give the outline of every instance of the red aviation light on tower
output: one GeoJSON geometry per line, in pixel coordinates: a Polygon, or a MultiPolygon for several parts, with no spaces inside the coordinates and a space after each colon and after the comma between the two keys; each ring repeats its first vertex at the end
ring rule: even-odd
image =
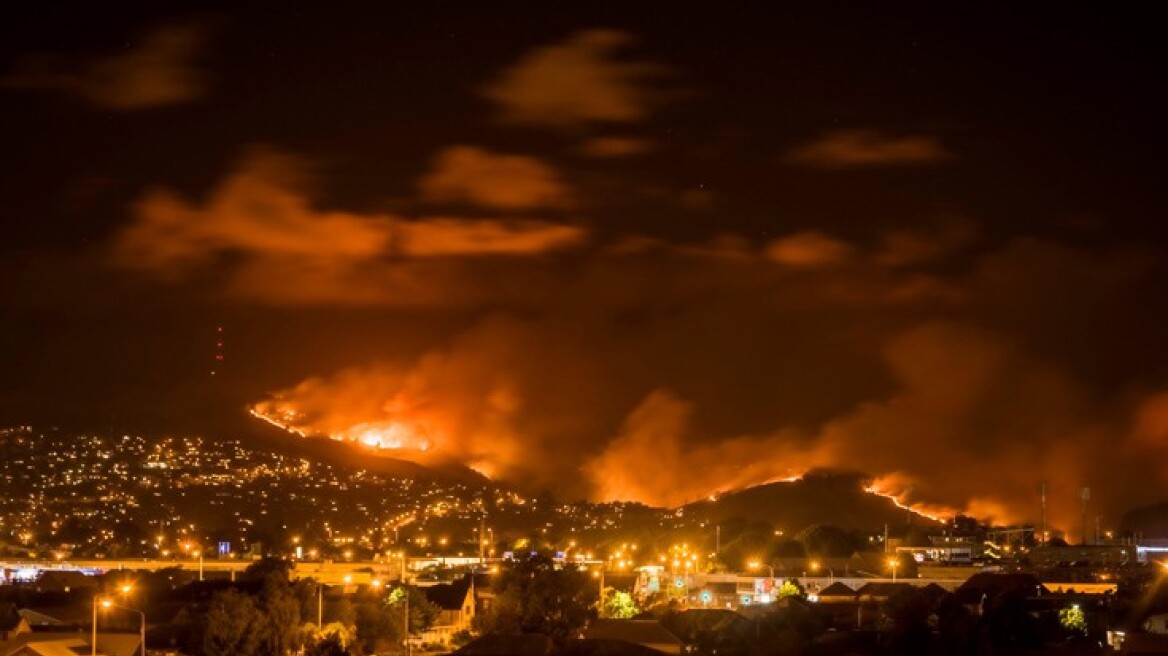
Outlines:
{"type": "Polygon", "coordinates": [[[215,341],[213,361],[210,371],[210,376],[216,376],[220,373],[221,368],[225,361],[225,333],[223,325],[217,325],[215,333],[215,341]]]}

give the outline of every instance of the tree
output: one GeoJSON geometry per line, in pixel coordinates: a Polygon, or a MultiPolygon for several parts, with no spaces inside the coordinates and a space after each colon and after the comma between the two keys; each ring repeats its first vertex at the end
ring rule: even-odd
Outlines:
{"type": "Polygon", "coordinates": [[[334,622],[326,625],[315,630],[305,649],[305,656],[345,656],[350,653],[350,646],[354,643],[355,635],[352,629],[340,623],[334,622]]]}
{"type": "Polygon", "coordinates": [[[492,586],[497,595],[489,610],[475,618],[475,628],[484,633],[536,633],[549,636],[558,643],[563,644],[597,615],[598,593],[590,577],[577,570],[558,570],[551,559],[542,555],[536,555],[527,560],[514,563],[498,574],[492,586]]]}
{"type": "Polygon", "coordinates": [[[609,594],[610,587],[605,589],[606,594],[601,615],[605,617],[619,619],[628,619],[634,617],[640,612],[635,602],[629,593],[622,591],[613,591],[609,594]]]}
{"type": "Polygon", "coordinates": [[[1068,631],[1085,634],[1087,631],[1087,623],[1085,613],[1078,604],[1059,610],[1059,621],[1061,626],[1068,631]]]}
{"type": "Polygon", "coordinates": [[[772,542],[768,555],[768,560],[787,558],[802,558],[806,556],[806,551],[803,544],[797,540],[790,538],[781,538],[772,542]]]}
{"type": "Polygon", "coordinates": [[[257,656],[261,653],[264,617],[251,597],[229,588],[214,595],[204,620],[205,624],[201,644],[202,656],[257,656]]]}
{"type": "Polygon", "coordinates": [[[283,654],[296,645],[298,628],[301,620],[301,606],[290,584],[276,572],[270,572],[265,576],[259,597],[259,608],[265,619],[266,629],[264,637],[273,654],[283,654]]]}
{"type": "Polygon", "coordinates": [[[289,575],[293,566],[291,562],[278,557],[266,556],[249,565],[241,574],[241,579],[245,580],[260,581],[264,580],[270,576],[274,576],[287,582],[291,579],[289,575]]]}
{"type": "Polygon", "coordinates": [[[769,530],[752,530],[748,529],[742,531],[736,536],[722,545],[722,556],[729,565],[736,568],[744,567],[748,562],[760,560],[769,553],[773,534],[769,530]]]}
{"type": "Polygon", "coordinates": [[[408,595],[409,619],[409,633],[412,634],[430,628],[437,619],[440,613],[440,609],[428,599],[423,591],[417,588],[409,587],[398,587],[389,594],[383,602],[386,607],[393,609],[398,618],[405,611],[402,605],[408,595]]]}
{"type": "Polygon", "coordinates": [[[796,579],[785,579],[775,592],[776,598],[780,599],[788,597],[805,597],[805,591],[796,579]]]}
{"type": "Polygon", "coordinates": [[[401,630],[403,622],[391,608],[381,603],[363,603],[356,606],[356,616],[355,621],[356,637],[366,652],[371,653],[376,652],[378,643],[382,641],[398,641],[405,637],[401,630]]]}
{"type": "Polygon", "coordinates": [[[325,623],[337,622],[345,626],[354,626],[356,619],[356,610],[350,600],[344,597],[336,599],[326,599],[324,603],[323,612],[323,619],[325,623]]]}

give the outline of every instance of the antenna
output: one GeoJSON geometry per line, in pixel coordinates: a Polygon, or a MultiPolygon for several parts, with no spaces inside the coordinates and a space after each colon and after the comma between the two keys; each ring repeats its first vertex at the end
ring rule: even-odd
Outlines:
{"type": "Polygon", "coordinates": [[[225,334],[223,324],[216,325],[215,338],[214,360],[210,372],[210,376],[216,376],[219,372],[225,360],[225,334]]]}

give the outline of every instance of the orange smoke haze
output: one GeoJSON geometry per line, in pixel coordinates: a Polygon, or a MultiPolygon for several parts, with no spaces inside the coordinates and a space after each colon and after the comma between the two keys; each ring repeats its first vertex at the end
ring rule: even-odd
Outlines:
{"type": "MultiPolygon", "coordinates": [[[[1054,520],[1077,525],[1079,487],[1092,487],[1096,510],[1113,518],[1133,505],[1159,500],[1138,486],[1107,486],[1114,470],[1160,482],[1168,402],[1155,384],[1112,390],[1091,386],[1088,371],[1112,352],[1133,361],[1125,335],[1098,324],[1099,315],[1136,312],[1116,302],[1147,273],[1150,259],[1132,252],[1093,252],[1035,239],[1019,239],[974,252],[976,230],[961,220],[883,233],[870,243],[805,229],[756,243],[732,233],[689,244],[629,233],[604,243],[580,226],[543,220],[490,217],[403,218],[315,208],[296,159],[259,150],[197,203],[163,190],[145,195],[111,249],[115,264],[167,280],[216,281],[231,298],[284,306],[349,305],[398,310],[423,306],[467,313],[472,323],[460,334],[441,335],[427,352],[400,354],[391,364],[353,367],[282,390],[254,411],[296,432],[361,443],[398,457],[460,462],[492,476],[567,496],[636,500],[668,507],[715,492],[794,476],[818,467],[864,472],[875,477],[877,490],[927,514],[966,512],[1005,521],[1035,519],[1039,481],[1049,482],[1054,520]],[[944,273],[927,267],[960,252],[970,264],[944,273]]],[[[479,204],[487,212],[505,206],[530,210],[568,199],[550,168],[529,158],[503,159],[525,200],[488,197],[476,167],[447,163],[435,196],[479,204]]],[[[475,150],[475,162],[499,157],[475,150]]]]}
{"type": "MultiPolygon", "coordinates": [[[[718,214],[732,211],[702,184],[696,189],[665,188],[637,176],[630,160],[671,152],[637,130],[668,97],[669,69],[637,58],[630,34],[589,30],[524,55],[481,89],[503,125],[554,132],[561,153],[503,152],[460,142],[437,147],[371,208],[329,208],[313,192],[301,160],[272,150],[255,150],[196,199],[164,187],[142,194],[108,251],[118,268],[219,295],[216,302],[265,305],[323,315],[340,306],[425,332],[425,343],[399,347],[392,332],[364,334],[369,343],[321,344],[307,379],[253,406],[259,416],[301,435],[331,437],[381,454],[427,462],[459,462],[496,478],[568,498],[625,499],[669,507],[725,490],[795,477],[816,468],[863,472],[872,478],[871,490],[932,516],[962,512],[1006,522],[1037,519],[1039,482],[1047,481],[1054,524],[1077,526],[1079,488],[1092,487],[1092,511],[1111,523],[1133,505],[1160,501],[1156,486],[1168,480],[1162,457],[1168,444],[1168,381],[1146,363],[1160,335],[1129,335],[1143,325],[1140,304],[1160,256],[1118,246],[1074,246],[1038,237],[1004,237],[961,215],[878,222],[861,229],[780,219],[756,232],[718,214]],[[364,345],[377,355],[374,364],[355,356],[364,345]]],[[[787,168],[828,169],[923,168],[961,160],[934,136],[849,128],[786,150],[787,168]]]]}
{"type": "MultiPolygon", "coordinates": [[[[358,442],[392,457],[422,462],[457,461],[489,476],[540,489],[598,500],[631,500],[672,507],[726,490],[799,477],[811,469],[862,470],[873,477],[868,490],[924,515],[942,520],[960,512],[1000,522],[1036,521],[1039,481],[1050,483],[1052,526],[1077,531],[1079,508],[1074,500],[1079,487],[1090,485],[1109,513],[1131,501],[1108,486],[1106,472],[1123,468],[1163,482],[1165,472],[1148,461],[1168,444],[1163,393],[1134,406],[1130,417],[1104,421],[1083,390],[1059,372],[1033,360],[985,332],[950,322],[926,323],[895,336],[884,348],[885,363],[897,382],[896,391],[879,400],[863,402],[813,428],[792,426],[758,434],[702,436],[696,423],[701,407],[664,389],[652,390],[631,406],[611,431],[603,432],[605,368],[590,368],[585,355],[570,357],[571,348],[559,349],[534,325],[506,320],[488,322],[445,350],[429,353],[412,365],[353,368],[328,379],[312,378],[255,406],[255,413],[296,433],[358,442]],[[558,381],[573,375],[574,403],[559,407],[545,395],[549,381],[558,381]],[[533,353],[535,362],[514,354],[533,353]]],[[[613,378],[611,392],[621,395],[621,383],[613,378]]]]}
{"type": "MultiPolygon", "coordinates": [[[[308,185],[302,160],[264,148],[252,153],[198,205],[165,188],[144,195],[136,204],[135,220],[119,234],[110,256],[117,267],[154,274],[169,281],[196,279],[212,270],[225,280],[226,291],[233,297],[281,305],[297,305],[321,303],[357,305],[374,304],[426,305],[439,301],[457,287],[460,296],[475,298],[477,285],[448,260],[532,256],[578,247],[586,241],[587,231],[580,227],[532,219],[435,217],[412,218],[317,209],[304,189],[308,185]]],[[[530,180],[534,159],[498,157],[497,161],[520,162],[495,173],[489,180],[469,181],[475,173],[462,172],[458,181],[446,181],[442,189],[469,184],[476,200],[512,207],[537,207],[555,195],[552,182],[530,180]],[[483,189],[507,189],[508,198],[480,197],[483,189]]],[[[477,155],[492,161],[489,154],[476,150],[477,155]]]]}

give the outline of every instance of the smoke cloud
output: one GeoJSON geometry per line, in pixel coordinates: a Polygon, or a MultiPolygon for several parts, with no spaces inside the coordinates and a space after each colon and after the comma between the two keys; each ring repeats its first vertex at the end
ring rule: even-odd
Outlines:
{"type": "Polygon", "coordinates": [[[209,76],[194,63],[202,52],[210,31],[207,22],[190,22],[158,27],[144,34],[125,52],[84,61],[74,61],[58,56],[40,56],[25,58],[2,82],[4,86],[20,89],[40,89],[63,92],[74,95],[97,107],[122,111],[146,109],[194,101],[204,96],[209,89],[209,76]]]}
{"type": "Polygon", "coordinates": [[[665,69],[657,64],[639,61],[622,61],[615,56],[634,41],[631,35],[613,30],[586,30],[573,35],[563,43],[540,48],[528,54],[485,88],[484,94],[499,106],[503,119],[509,122],[554,128],[571,128],[590,123],[627,123],[644,120],[657,97],[641,83],[662,74],[665,69]]]}
{"type": "Polygon", "coordinates": [[[1070,352],[1050,352],[1049,335],[1086,319],[1110,294],[1140,278],[1146,270],[1138,258],[1093,254],[1035,240],[1021,240],[984,254],[964,273],[944,276],[880,264],[879,249],[846,244],[855,261],[847,267],[790,267],[774,261],[773,248],[717,245],[676,247],[654,241],[596,252],[557,298],[531,299],[539,311],[525,318],[499,313],[415,362],[359,368],[285,390],[257,409],[272,416],[272,402],[300,411],[297,429],[320,435],[348,435],[358,426],[397,421],[430,439],[426,456],[398,446],[382,450],[397,457],[462,461],[489,475],[565,495],[673,506],[724,490],[794,477],[816,468],[859,470],[874,476],[874,489],[930,514],[965,512],[1002,521],[1035,520],[1039,482],[1050,483],[1052,521],[1066,528],[1078,527],[1077,489],[1090,485],[1099,513],[1115,513],[1151,498],[1137,487],[1107,485],[1114,470],[1164,481],[1158,457],[1168,443],[1168,404],[1165,392],[1108,393],[1081,380],[1070,352]],[[1023,299],[1063,307],[1056,319],[1016,309],[1023,299]],[[1064,290],[1060,275],[1079,280],[1078,294],[1064,290]]]}

